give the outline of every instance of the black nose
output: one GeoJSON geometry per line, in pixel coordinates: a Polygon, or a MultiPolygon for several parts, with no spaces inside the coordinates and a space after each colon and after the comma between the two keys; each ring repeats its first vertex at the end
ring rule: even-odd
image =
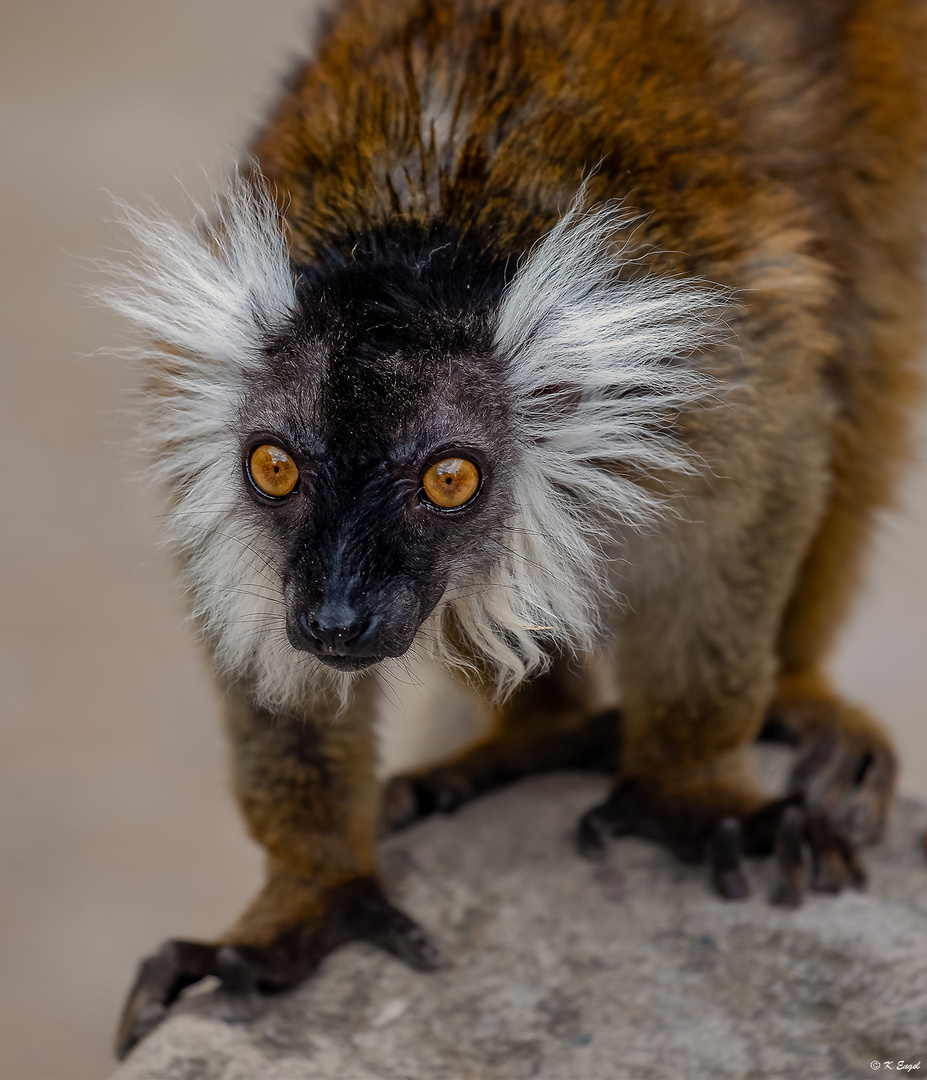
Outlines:
{"type": "Polygon", "coordinates": [[[321,655],[342,656],[355,656],[363,653],[362,639],[371,622],[369,615],[359,615],[351,610],[340,607],[329,612],[322,610],[314,618],[309,619],[306,614],[300,614],[298,621],[300,629],[311,648],[321,655]]]}

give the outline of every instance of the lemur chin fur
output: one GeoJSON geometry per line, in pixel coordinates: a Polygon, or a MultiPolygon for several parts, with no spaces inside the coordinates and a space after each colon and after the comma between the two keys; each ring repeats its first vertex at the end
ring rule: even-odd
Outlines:
{"type": "Polygon", "coordinates": [[[225,693],[238,799],[254,836],[270,853],[267,885],[235,926],[214,943],[171,941],[142,965],[119,1028],[120,1055],[151,1029],[183,987],[213,974],[234,990],[276,990],[297,983],[340,941],[366,936],[424,969],[439,959],[426,934],[385,899],[377,878],[375,836],[544,768],[615,769],[614,793],[580,821],[581,852],[600,858],[613,833],[657,836],[685,858],[706,858],[723,897],[748,895],[741,854],[777,852],[780,903],[798,904],[807,885],[831,892],[864,880],[855,845],[877,838],[891,802],[896,768],[891,742],[876,720],[838,696],[825,675],[826,656],[853,593],[869,534],[904,459],[922,317],[927,8],[911,0],[730,0],[535,0],[348,0],[329,18],[314,59],[301,65],[235,176],[194,228],[125,208],[138,255],[106,297],[144,333],[139,352],[150,374],[144,423],[155,474],[171,491],[170,526],[191,608],[225,693]],[[381,685],[416,655],[436,660],[483,695],[490,733],[446,762],[378,784],[373,729],[381,685]],[[763,726],[799,748],[790,788],[772,802],[752,782],[747,750],[763,726]],[[621,685],[620,709],[595,706],[594,670],[608,667],[621,685]]]}

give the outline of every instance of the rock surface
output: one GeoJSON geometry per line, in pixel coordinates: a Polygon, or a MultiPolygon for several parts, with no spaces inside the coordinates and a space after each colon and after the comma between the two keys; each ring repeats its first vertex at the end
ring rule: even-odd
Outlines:
{"type": "Polygon", "coordinates": [[[571,837],[578,814],[603,796],[606,784],[596,778],[559,774],[533,779],[391,838],[383,845],[383,869],[391,896],[430,929],[454,965],[435,974],[418,974],[367,945],[352,945],[327,959],[318,974],[295,992],[258,1004],[247,1017],[217,991],[184,999],[167,1022],[144,1041],[116,1073],[118,1080],[498,1080],[617,1080],[621,1078],[847,1078],[873,1075],[872,1061],[917,1064],[927,1073],[927,867],[921,846],[927,808],[901,799],[885,841],[864,853],[871,880],[867,892],[830,897],[811,895],[797,912],[769,906],[772,868],[768,861],[749,862],[754,895],[743,903],[723,903],[709,891],[706,868],[679,864],[661,847],[631,838],[615,842],[606,865],[587,864],[576,855],[571,837]]]}

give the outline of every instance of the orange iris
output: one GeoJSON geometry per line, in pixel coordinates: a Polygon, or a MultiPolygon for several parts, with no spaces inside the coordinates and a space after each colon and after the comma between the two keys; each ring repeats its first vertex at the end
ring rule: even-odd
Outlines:
{"type": "Polygon", "coordinates": [[[249,474],[256,487],[266,495],[277,498],[290,494],[295,487],[299,476],[298,468],[289,455],[280,447],[269,444],[262,444],[253,451],[249,460],[249,474]]]}
{"type": "Polygon", "coordinates": [[[460,458],[447,458],[435,464],[428,470],[423,479],[423,488],[428,499],[436,506],[447,509],[459,507],[468,501],[475,495],[480,483],[480,475],[476,466],[470,461],[460,458]]]}

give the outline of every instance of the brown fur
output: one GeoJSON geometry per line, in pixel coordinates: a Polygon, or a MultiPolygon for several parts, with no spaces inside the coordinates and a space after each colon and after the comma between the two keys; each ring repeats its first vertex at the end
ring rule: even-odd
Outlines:
{"type": "MultiPolygon", "coordinates": [[[[821,803],[860,838],[874,837],[884,816],[894,778],[890,743],[877,723],[836,696],[822,669],[852,599],[876,511],[886,505],[907,451],[906,418],[915,394],[923,299],[919,276],[927,141],[927,5],[917,0],[511,0],[355,0],[335,17],[315,59],[298,72],[252,152],[277,194],[295,258],[309,261],[327,244],[350,250],[370,227],[399,216],[425,222],[439,215],[461,232],[477,227],[516,259],[554,223],[589,174],[589,200],[620,199],[644,216],[638,238],[660,251],[659,266],[725,284],[741,296],[735,348],[717,351],[713,371],[728,388],[726,405],[685,419],[682,434],[711,468],[685,486],[685,512],[659,535],[634,538],[626,552],[626,613],[616,612],[614,659],[622,685],[623,775],[641,786],[664,833],[687,815],[710,822],[759,813],[763,805],[743,758],[769,708],[805,740],[822,734],[875,760],[881,786],[865,799],[838,778],[819,792],[821,803]]],[[[366,688],[343,719],[271,717],[252,707],[239,687],[230,718],[239,797],[254,836],[271,854],[270,882],[225,941],[266,946],[297,924],[323,919],[330,889],[374,874],[375,785],[366,688]]],[[[533,770],[615,756],[614,715],[597,713],[587,673],[558,660],[552,672],[494,711],[494,731],[480,745],[389,789],[387,816],[394,824],[415,815],[428,784],[436,805],[452,804],[498,781],[533,770]]]]}
{"type": "MultiPolygon", "coordinates": [[[[594,166],[590,199],[621,198],[647,216],[642,231],[675,268],[735,287],[743,297],[737,352],[718,359],[718,375],[742,385],[730,393],[731,408],[693,419],[686,435],[713,470],[687,490],[686,514],[669,543],[643,537],[631,550],[618,658],[624,697],[624,773],[649,777],[665,792],[693,791],[740,814],[759,805],[736,753],[753,739],[773,696],[797,719],[796,701],[828,700],[831,721],[885,744],[883,731],[823,688],[820,670],[853,594],[875,510],[885,505],[906,450],[904,421],[915,389],[912,361],[920,342],[919,229],[911,222],[923,193],[925,9],[911,3],[626,3],[354,4],[336,21],[315,62],[301,72],[253,150],[261,169],[280,194],[295,256],[310,260],[322,243],[353,245],[368,227],[398,214],[424,220],[440,214],[462,230],[492,222],[501,247],[521,253],[550,225],[594,166]]],[[[583,711],[581,689],[566,702],[530,686],[496,714],[496,733],[452,764],[472,769],[540,757],[547,727],[567,729],[583,711]]]]}

